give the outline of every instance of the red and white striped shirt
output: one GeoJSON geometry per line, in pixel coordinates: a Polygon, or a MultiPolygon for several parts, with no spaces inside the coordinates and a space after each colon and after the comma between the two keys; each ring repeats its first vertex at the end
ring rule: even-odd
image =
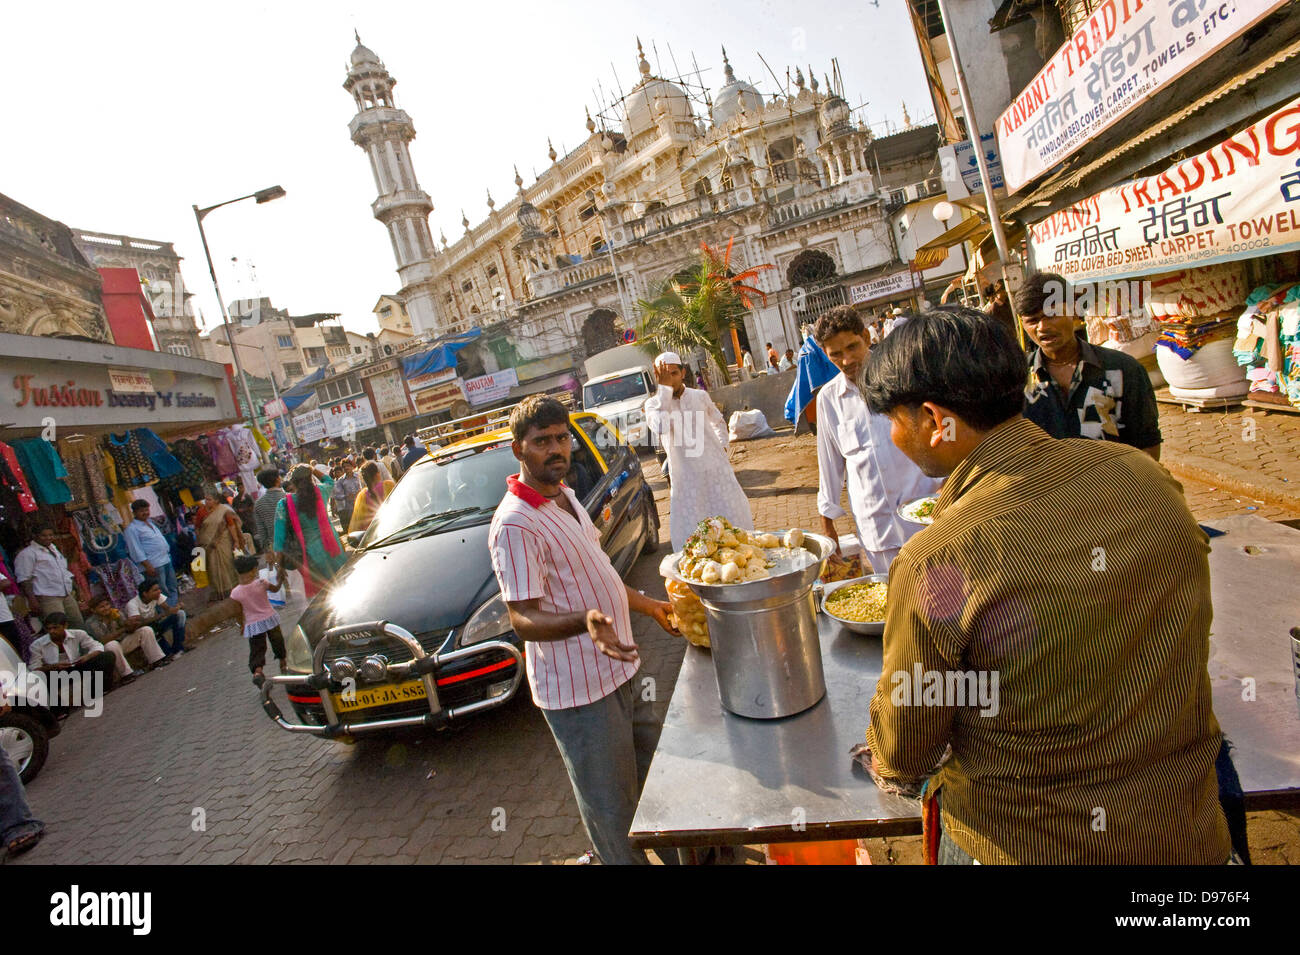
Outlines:
{"type": "MultiPolygon", "coordinates": [[[[553,613],[573,613],[597,608],[611,618],[620,643],[633,642],[627,593],[623,581],[600,546],[599,534],[570,487],[562,487],[579,519],[513,476],[507,479],[508,490],[494,516],[488,538],[494,570],[505,602],[540,599],[540,610],[553,613]]],[[[635,674],[640,663],[615,660],[601,653],[586,632],[563,640],[526,642],[527,673],[535,704],[544,709],[565,709],[592,703],[613,692],[635,674]]]]}

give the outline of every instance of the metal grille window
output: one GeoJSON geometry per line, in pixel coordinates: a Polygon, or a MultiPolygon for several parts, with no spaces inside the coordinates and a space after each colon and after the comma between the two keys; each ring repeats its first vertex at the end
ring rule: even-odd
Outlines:
{"type": "Polygon", "coordinates": [[[1103,4],[1104,0],[1057,0],[1057,4],[1067,38],[1073,34],[1084,21],[1103,4]]]}

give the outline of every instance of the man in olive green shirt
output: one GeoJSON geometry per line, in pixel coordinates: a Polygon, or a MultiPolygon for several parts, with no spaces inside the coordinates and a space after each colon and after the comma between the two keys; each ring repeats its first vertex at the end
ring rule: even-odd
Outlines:
{"type": "Polygon", "coordinates": [[[984,315],[946,305],[909,321],[878,345],[863,372],[861,390],[871,411],[891,417],[892,439],[929,477],[947,476],[931,525],[906,543],[891,568],[882,676],[873,699],[867,740],[878,777],[912,783],[929,775],[951,745],[951,756],[928,786],[940,801],[940,861],[1047,864],[1223,864],[1231,848],[1214,769],[1222,735],[1212,710],[1207,661],[1211,610],[1207,539],[1188,510],[1179,485],[1148,455],[1124,445],[1080,439],[1055,440],[1021,415],[1027,360],[1009,331],[984,315]]]}

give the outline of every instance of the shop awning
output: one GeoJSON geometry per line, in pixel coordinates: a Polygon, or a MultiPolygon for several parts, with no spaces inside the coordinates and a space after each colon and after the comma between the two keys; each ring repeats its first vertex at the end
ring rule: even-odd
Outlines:
{"type": "Polygon", "coordinates": [[[945,255],[939,259],[940,263],[946,255],[949,248],[967,241],[980,242],[985,235],[992,233],[987,221],[984,217],[976,215],[965,219],[952,228],[921,246],[917,251],[917,256],[935,251],[942,251],[945,255]]]}

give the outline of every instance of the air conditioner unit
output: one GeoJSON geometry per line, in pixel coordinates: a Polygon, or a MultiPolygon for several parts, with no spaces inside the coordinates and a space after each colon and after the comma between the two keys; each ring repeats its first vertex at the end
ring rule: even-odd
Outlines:
{"type": "Polygon", "coordinates": [[[904,190],[906,201],[911,202],[924,197],[924,194],[916,184],[906,186],[904,190]]]}
{"type": "Polygon", "coordinates": [[[926,186],[930,195],[934,196],[946,194],[946,190],[944,182],[941,177],[937,177],[926,180],[926,186]]]}

